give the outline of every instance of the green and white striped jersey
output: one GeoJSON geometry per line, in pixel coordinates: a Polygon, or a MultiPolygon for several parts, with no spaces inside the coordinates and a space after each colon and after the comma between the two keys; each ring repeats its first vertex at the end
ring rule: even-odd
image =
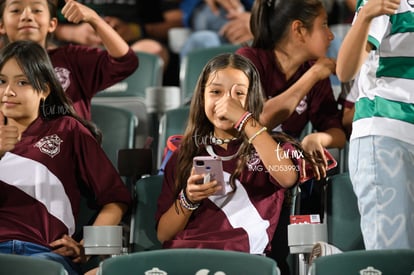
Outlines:
{"type": "MultiPolygon", "coordinates": [[[[379,55],[379,59],[374,81],[374,85],[365,85],[370,88],[359,90],[360,94],[359,99],[356,103],[356,109],[354,120],[352,138],[360,137],[370,135],[380,135],[392,137],[409,143],[414,144],[414,135],[412,134],[414,130],[414,0],[401,0],[400,6],[395,14],[379,16],[372,20],[368,36],[368,40],[376,50],[379,55]]],[[[356,16],[358,16],[358,11],[368,1],[364,0],[360,0],[358,3],[356,16]]]]}

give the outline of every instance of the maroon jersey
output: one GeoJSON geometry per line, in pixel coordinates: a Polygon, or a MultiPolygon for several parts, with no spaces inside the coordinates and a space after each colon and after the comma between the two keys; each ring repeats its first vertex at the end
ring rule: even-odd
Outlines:
{"type": "MultiPolygon", "coordinates": [[[[338,128],[342,129],[341,116],[337,103],[334,97],[329,78],[324,80],[317,82],[308,94],[304,97],[296,108],[295,112],[285,121],[281,124],[281,130],[290,135],[296,138],[300,137],[302,131],[310,120],[313,127],[318,131],[324,131],[331,128],[338,128]]],[[[282,93],[295,83],[313,64],[309,62],[304,63],[288,81],[283,72],[281,72],[276,62],[274,51],[248,47],[245,47],[237,50],[237,53],[250,59],[257,69],[258,69],[265,95],[268,99],[276,96],[282,93]]]]}
{"type": "Polygon", "coordinates": [[[79,185],[84,185],[95,194],[96,203],[100,206],[113,202],[125,203],[129,206],[131,200],[129,192],[116,171],[95,139],[85,127],[75,119],[67,116],[48,121],[38,118],[23,132],[20,140],[12,151],[6,153],[0,160],[0,242],[11,240],[27,241],[45,246],[66,234],[73,235],[80,205],[80,196],[79,185]]]}
{"type": "Polygon", "coordinates": [[[92,97],[97,93],[124,79],[133,73],[138,66],[138,58],[131,48],[125,56],[116,59],[110,56],[107,51],[97,48],[74,45],[69,45],[50,50],[48,52],[56,73],[68,97],[73,101],[74,107],[78,114],[88,120],[91,120],[90,107],[92,97]]]}
{"type": "MultiPolygon", "coordinates": [[[[225,189],[229,192],[225,195],[211,196],[207,199],[203,200],[199,208],[194,211],[184,230],[178,233],[173,240],[164,242],[164,248],[207,248],[240,251],[256,254],[261,254],[270,249],[269,241],[272,237],[278,222],[285,191],[268,173],[256,152],[253,152],[241,176],[236,181],[237,190],[233,194],[229,185],[225,189]]],[[[177,156],[177,150],[167,164],[161,194],[158,200],[158,207],[156,215],[157,222],[175,201],[175,179],[177,156]]],[[[218,145],[212,147],[218,156],[228,156],[236,153],[241,141],[231,141],[226,151],[218,145]]],[[[223,162],[224,177],[227,182],[231,174],[235,171],[238,158],[223,162]]],[[[200,155],[208,155],[207,151],[200,155]]]]}

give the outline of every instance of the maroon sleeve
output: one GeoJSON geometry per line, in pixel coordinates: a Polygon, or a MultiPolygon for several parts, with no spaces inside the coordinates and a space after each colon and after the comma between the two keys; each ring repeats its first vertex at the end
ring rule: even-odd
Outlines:
{"type": "Polygon", "coordinates": [[[355,103],[355,102],[350,101],[346,100],[343,102],[343,107],[346,108],[350,108],[350,109],[354,107],[355,103]]]}
{"type": "Polygon", "coordinates": [[[124,79],[133,73],[138,66],[138,58],[134,51],[130,48],[125,56],[118,58],[114,58],[109,55],[107,51],[99,48],[95,48],[76,45],[67,45],[69,46],[60,47],[49,51],[49,55],[55,70],[66,93],[72,101],[78,114],[90,121],[90,103],[93,96],[106,88],[111,86],[124,79]]]}
{"type": "Polygon", "coordinates": [[[107,51],[102,49],[75,45],[70,45],[58,48],[49,52],[54,67],[62,67],[68,69],[71,76],[71,86],[66,91],[82,93],[91,98],[98,92],[124,79],[133,73],[138,66],[138,58],[131,48],[124,57],[116,58],[111,57],[107,51]]]}

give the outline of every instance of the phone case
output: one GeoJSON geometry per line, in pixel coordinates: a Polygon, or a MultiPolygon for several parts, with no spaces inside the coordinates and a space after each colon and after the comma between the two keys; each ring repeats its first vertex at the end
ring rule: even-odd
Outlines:
{"type": "Polygon", "coordinates": [[[225,195],[225,182],[223,173],[222,162],[220,158],[208,156],[196,156],[193,160],[193,165],[197,174],[205,174],[204,181],[199,183],[201,184],[206,183],[217,179],[218,184],[222,186],[222,189],[216,192],[215,195],[225,195]]]}
{"type": "MultiPolygon", "coordinates": [[[[302,172],[301,170],[299,182],[302,183],[303,183],[315,177],[314,174],[312,166],[307,162],[306,162],[305,166],[305,170],[306,176],[302,174],[302,172]]],[[[333,156],[331,154],[325,147],[324,149],[324,153],[328,163],[327,170],[328,171],[336,167],[337,166],[337,162],[333,156]]]]}

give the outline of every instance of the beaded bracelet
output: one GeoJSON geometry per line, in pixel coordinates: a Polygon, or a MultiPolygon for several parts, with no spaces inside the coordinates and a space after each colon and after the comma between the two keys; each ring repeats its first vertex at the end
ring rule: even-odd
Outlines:
{"type": "Polygon", "coordinates": [[[238,132],[241,132],[243,129],[247,121],[251,118],[252,118],[252,115],[249,111],[243,118],[237,128],[236,128],[238,132]]]}
{"type": "Polygon", "coordinates": [[[184,190],[181,190],[180,195],[179,193],[179,198],[181,206],[187,209],[188,210],[193,211],[197,209],[200,205],[200,203],[193,203],[189,201],[186,197],[184,190]]]}
{"type": "Polygon", "coordinates": [[[253,120],[253,116],[250,115],[250,116],[245,119],[242,125],[240,125],[239,133],[240,132],[242,132],[247,124],[248,124],[248,120],[249,122],[252,118],[253,120]]]}
{"type": "Polygon", "coordinates": [[[247,111],[239,118],[239,119],[235,125],[234,126],[235,129],[238,129],[240,125],[240,124],[245,117],[246,116],[250,113],[247,111]]]}
{"type": "Polygon", "coordinates": [[[253,136],[249,138],[248,143],[251,144],[256,137],[268,129],[266,127],[262,127],[259,131],[256,132],[253,136]]]}

